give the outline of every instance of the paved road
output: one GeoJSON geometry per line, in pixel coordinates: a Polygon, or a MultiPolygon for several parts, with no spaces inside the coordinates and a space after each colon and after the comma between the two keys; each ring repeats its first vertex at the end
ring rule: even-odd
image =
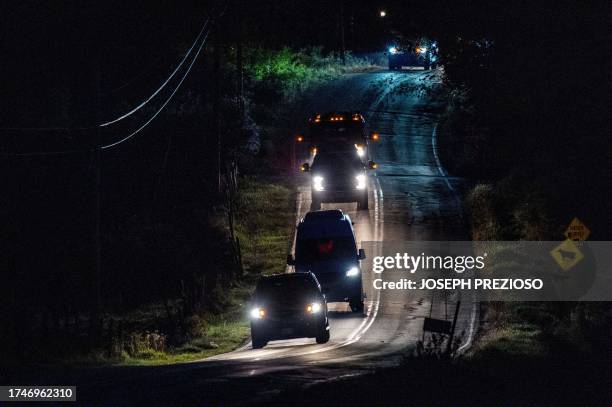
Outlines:
{"type": "MultiPolygon", "coordinates": [[[[397,364],[404,354],[414,351],[417,341],[422,338],[423,317],[432,312],[434,316],[451,318],[454,303],[434,298],[424,298],[409,291],[378,291],[371,288],[371,276],[365,274],[366,316],[354,316],[344,304],[330,304],[331,341],[324,345],[316,345],[313,339],[304,339],[272,342],[265,349],[253,350],[248,345],[236,351],[199,362],[167,367],[148,367],[104,368],[78,377],[80,400],[99,400],[102,405],[112,400],[114,404],[157,402],[189,404],[226,404],[264,401],[284,389],[361,373],[371,368],[397,364]]],[[[387,72],[381,71],[348,75],[323,88],[311,100],[310,111],[360,109],[366,116],[371,128],[381,133],[381,141],[372,147],[371,157],[379,163],[379,168],[370,178],[370,211],[356,211],[356,204],[324,204],[323,208],[339,207],[352,216],[358,241],[447,240],[466,240],[466,233],[455,189],[461,187],[461,180],[446,177],[435,152],[435,129],[440,106],[433,103],[424,89],[437,80],[435,74],[420,71],[402,72],[387,72]]],[[[469,302],[461,309],[458,330],[465,333],[462,347],[466,348],[473,333],[476,311],[469,302]]],[[[310,206],[310,196],[307,176],[297,179],[300,186],[298,202],[299,216],[303,216],[310,206]]]]}

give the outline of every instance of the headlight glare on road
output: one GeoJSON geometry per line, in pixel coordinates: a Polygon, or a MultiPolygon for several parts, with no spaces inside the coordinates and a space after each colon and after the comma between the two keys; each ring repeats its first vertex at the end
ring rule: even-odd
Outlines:
{"type": "Polygon", "coordinates": [[[357,185],[356,186],[357,189],[362,190],[366,188],[366,177],[364,174],[360,174],[356,176],[357,185]]]}
{"type": "Polygon", "coordinates": [[[315,314],[320,312],[322,308],[321,304],[316,302],[314,303],[308,304],[306,310],[308,313],[315,314]]]}
{"type": "Polygon", "coordinates": [[[323,191],[324,189],[323,183],[324,179],[322,176],[314,176],[313,179],[313,187],[315,191],[323,191]]]}
{"type": "Polygon", "coordinates": [[[263,308],[255,307],[250,312],[250,314],[251,318],[256,319],[262,319],[265,315],[265,311],[263,308]]]}
{"type": "Polygon", "coordinates": [[[346,276],[351,277],[357,276],[359,274],[359,270],[357,267],[353,267],[346,271],[346,276]]]}

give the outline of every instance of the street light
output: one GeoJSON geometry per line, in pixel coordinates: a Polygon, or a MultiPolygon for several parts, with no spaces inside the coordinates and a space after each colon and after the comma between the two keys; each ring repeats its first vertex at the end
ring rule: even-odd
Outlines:
{"type": "Polygon", "coordinates": [[[386,17],[386,12],[385,10],[381,10],[379,13],[380,17],[382,18],[386,17]]]}

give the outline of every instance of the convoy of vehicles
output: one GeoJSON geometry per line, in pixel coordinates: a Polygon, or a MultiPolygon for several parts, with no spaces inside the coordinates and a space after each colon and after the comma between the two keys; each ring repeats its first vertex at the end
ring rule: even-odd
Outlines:
{"type": "Polygon", "coordinates": [[[436,68],[439,63],[438,47],[436,42],[423,39],[407,41],[402,44],[395,44],[390,46],[388,50],[388,64],[390,70],[400,70],[403,66],[412,67],[422,67],[427,70],[436,68]]]}
{"type": "MultiPolygon", "coordinates": [[[[288,255],[287,264],[294,267],[295,272],[264,277],[259,281],[252,299],[250,312],[252,347],[256,349],[264,347],[272,340],[306,337],[315,337],[317,343],[327,343],[331,337],[327,313],[327,302],[348,302],[352,312],[364,313],[364,296],[360,261],[365,259],[364,249],[357,249],[357,243],[350,217],[339,209],[320,210],[323,202],[357,202],[357,210],[368,210],[368,184],[367,171],[376,168],[376,164],[370,160],[369,142],[379,140],[379,133],[368,133],[363,116],[358,112],[331,112],[314,114],[309,120],[308,140],[311,162],[302,164],[301,171],[311,173],[312,208],[296,227],[295,256],[288,255]]],[[[299,142],[305,139],[301,135],[299,142]]]]}

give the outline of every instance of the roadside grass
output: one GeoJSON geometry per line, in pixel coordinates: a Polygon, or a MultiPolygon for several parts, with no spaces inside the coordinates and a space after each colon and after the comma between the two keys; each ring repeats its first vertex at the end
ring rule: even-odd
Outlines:
{"type": "Polygon", "coordinates": [[[130,365],[156,365],[195,361],[234,350],[246,342],[250,335],[250,328],[246,313],[246,305],[252,294],[256,281],[261,274],[271,274],[284,272],[287,252],[291,246],[295,221],[295,196],[287,181],[283,179],[268,179],[252,177],[244,177],[239,180],[236,208],[236,232],[241,244],[242,257],[245,274],[225,295],[225,306],[222,312],[217,314],[204,314],[194,328],[193,338],[180,346],[161,351],[147,348],[134,355],[124,355],[120,363],[130,365]]]}
{"type": "Polygon", "coordinates": [[[237,201],[237,234],[241,243],[244,268],[247,276],[255,277],[261,274],[278,273],[284,272],[286,264],[286,256],[292,245],[295,223],[295,195],[288,179],[278,178],[273,182],[264,182],[261,178],[251,177],[245,177],[240,180],[240,195],[237,201]]]}
{"type": "Polygon", "coordinates": [[[246,318],[239,320],[229,320],[221,319],[208,325],[204,332],[202,337],[196,338],[177,348],[173,348],[165,352],[157,351],[153,349],[146,349],[133,357],[126,355],[122,363],[128,365],[159,365],[195,361],[219,354],[228,352],[237,348],[245,342],[249,336],[250,330],[246,318]]]}
{"type": "Polygon", "coordinates": [[[546,344],[546,338],[541,328],[534,323],[518,317],[523,307],[520,303],[506,303],[502,310],[496,309],[496,305],[487,304],[483,307],[485,311],[484,324],[481,335],[477,339],[472,347],[465,356],[468,361],[475,362],[485,362],[493,360],[500,360],[514,358],[538,358],[547,356],[549,350],[546,344]]]}
{"type": "Polygon", "coordinates": [[[289,48],[283,48],[279,50],[273,50],[258,48],[251,48],[247,50],[247,59],[246,70],[252,78],[260,96],[266,97],[275,96],[282,96],[284,100],[290,102],[301,95],[310,88],[341,74],[368,70],[374,67],[365,60],[353,56],[350,51],[346,52],[344,65],[339,55],[332,53],[324,53],[321,47],[311,47],[298,50],[293,50],[289,48]]]}
{"type": "Polygon", "coordinates": [[[224,292],[218,294],[221,305],[218,310],[204,310],[185,319],[182,324],[186,326],[186,338],[178,339],[167,337],[164,333],[168,324],[168,308],[175,319],[180,315],[180,300],[174,300],[165,305],[161,302],[149,304],[123,314],[113,315],[113,319],[124,326],[123,338],[112,337],[106,347],[82,352],[75,349],[60,358],[47,358],[52,364],[69,366],[84,365],[137,365],[142,366],[163,365],[195,361],[234,350],[246,342],[251,334],[246,311],[246,307],[260,274],[284,273],[287,253],[291,246],[295,224],[295,194],[288,181],[282,178],[242,177],[240,181],[236,201],[236,232],[241,244],[242,258],[245,273],[224,292]]]}

